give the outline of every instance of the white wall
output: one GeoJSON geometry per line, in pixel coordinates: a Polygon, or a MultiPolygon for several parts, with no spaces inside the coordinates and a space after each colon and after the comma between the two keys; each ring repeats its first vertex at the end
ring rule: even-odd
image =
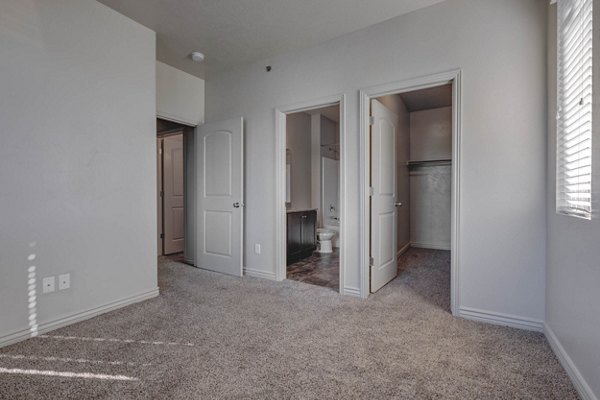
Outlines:
{"type": "Polygon", "coordinates": [[[410,112],[410,125],[411,129],[410,140],[410,153],[411,160],[431,160],[452,159],[452,107],[444,107],[434,109],[410,112]]]}
{"type": "MultiPolygon", "coordinates": [[[[596,214],[592,220],[586,220],[555,214],[556,143],[556,6],[551,6],[549,14],[548,45],[548,159],[547,212],[548,224],[547,241],[546,302],[546,321],[548,336],[568,372],[576,377],[576,383],[587,382],[589,398],[593,391],[596,398],[600,398],[600,315],[598,311],[600,304],[600,220],[596,214]]],[[[594,49],[594,107],[593,112],[594,136],[592,141],[593,149],[593,161],[594,213],[598,213],[600,178],[600,109],[600,52],[594,49]]],[[[600,37],[600,4],[594,1],[594,40],[600,37]]]]}
{"type": "Polygon", "coordinates": [[[155,33],[93,0],[9,0],[0,2],[0,114],[2,141],[0,148],[0,305],[0,344],[22,338],[30,331],[28,304],[36,300],[34,320],[40,329],[51,322],[136,296],[157,295],[156,211],[155,33]],[[41,294],[42,277],[71,273],[71,289],[47,294],[41,294]],[[35,279],[32,297],[28,292],[29,279],[35,279]],[[35,277],[29,277],[29,267],[35,270],[35,277]],[[29,261],[28,256],[34,254],[36,259],[29,261]]]}
{"type": "MultiPolygon", "coordinates": [[[[417,247],[450,250],[451,244],[451,166],[425,166],[413,168],[410,174],[411,204],[410,216],[411,220],[411,242],[417,247]]],[[[427,110],[416,111],[410,113],[410,159],[414,161],[452,159],[452,107],[443,107],[427,110]]]]}
{"type": "Polygon", "coordinates": [[[359,254],[359,141],[358,90],[364,87],[426,75],[458,68],[462,68],[462,182],[460,262],[460,306],[467,307],[539,321],[544,317],[545,244],[545,212],[540,205],[545,203],[545,130],[546,124],[545,39],[547,0],[484,0],[478,1],[448,0],[433,6],[405,15],[311,48],[270,59],[273,70],[266,73],[263,61],[211,77],[207,82],[207,120],[214,121],[242,114],[246,122],[246,249],[252,249],[254,243],[264,244],[261,256],[246,250],[247,268],[274,273],[274,189],[275,129],[274,108],[340,93],[346,93],[347,214],[346,271],[343,284],[346,289],[357,289],[360,285],[359,254]]]}
{"type": "MultiPolygon", "coordinates": [[[[311,201],[311,167],[312,163],[311,156],[311,116],[305,113],[301,112],[287,115],[286,122],[286,148],[291,151],[291,210],[304,210],[312,208],[311,201]]],[[[252,189],[247,188],[247,193],[252,189]]]]}
{"type": "Polygon", "coordinates": [[[410,196],[411,200],[410,217],[410,239],[413,246],[417,247],[442,250],[451,250],[451,166],[424,166],[412,168],[410,174],[410,196]]]}
{"type": "Polygon", "coordinates": [[[205,82],[201,79],[170,66],[161,62],[156,61],[156,84],[157,98],[156,107],[158,116],[165,119],[193,126],[197,125],[204,122],[204,98],[205,82]]]}

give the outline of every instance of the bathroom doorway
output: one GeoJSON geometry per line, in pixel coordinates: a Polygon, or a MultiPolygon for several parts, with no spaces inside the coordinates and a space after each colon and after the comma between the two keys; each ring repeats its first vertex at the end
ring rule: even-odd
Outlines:
{"type": "Polygon", "coordinates": [[[340,292],[343,287],[343,174],[343,103],[338,100],[283,112],[279,120],[280,146],[283,175],[281,181],[282,214],[278,224],[276,247],[280,249],[278,260],[278,280],[288,279],[325,287],[340,292]]]}

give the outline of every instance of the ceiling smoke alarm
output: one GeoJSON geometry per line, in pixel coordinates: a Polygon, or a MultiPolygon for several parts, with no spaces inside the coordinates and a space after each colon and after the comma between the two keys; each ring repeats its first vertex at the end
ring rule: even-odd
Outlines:
{"type": "Polygon", "coordinates": [[[191,57],[194,62],[198,62],[199,63],[203,61],[204,61],[205,57],[203,53],[196,51],[191,53],[191,57]]]}

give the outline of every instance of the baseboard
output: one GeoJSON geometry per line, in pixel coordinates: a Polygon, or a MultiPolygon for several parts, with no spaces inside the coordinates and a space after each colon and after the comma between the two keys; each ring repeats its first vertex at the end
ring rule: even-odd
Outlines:
{"type": "MultiPolygon", "coordinates": [[[[122,299],[94,308],[41,324],[38,327],[37,334],[43,334],[53,330],[77,323],[108,312],[139,302],[153,298],[159,295],[159,289],[158,287],[149,291],[122,299]]],[[[34,337],[31,333],[29,328],[17,332],[0,337],[0,348],[34,337]]]]}
{"type": "Polygon", "coordinates": [[[562,366],[567,373],[576,389],[583,400],[598,400],[598,397],[593,392],[591,388],[582,375],[550,327],[544,322],[544,330],[547,340],[562,366]]]}
{"type": "Polygon", "coordinates": [[[400,249],[399,249],[397,253],[397,257],[399,257],[407,251],[411,247],[411,243],[409,242],[400,249]]]}
{"type": "Polygon", "coordinates": [[[436,250],[443,250],[450,251],[451,249],[450,245],[444,244],[428,243],[410,242],[410,247],[429,249],[436,250]]]}
{"type": "Polygon", "coordinates": [[[194,261],[193,259],[184,257],[184,263],[191,266],[195,266],[194,261]]]}
{"type": "Polygon", "coordinates": [[[356,297],[361,297],[360,288],[346,287],[345,286],[343,294],[346,295],[356,297]]]}
{"type": "Polygon", "coordinates": [[[276,280],[276,274],[273,272],[268,271],[264,271],[248,268],[244,268],[243,271],[244,275],[246,276],[264,279],[272,280],[276,280]]]}
{"type": "Polygon", "coordinates": [[[543,321],[517,316],[465,307],[459,307],[458,316],[466,319],[498,325],[533,331],[542,332],[544,331],[543,321]]]}

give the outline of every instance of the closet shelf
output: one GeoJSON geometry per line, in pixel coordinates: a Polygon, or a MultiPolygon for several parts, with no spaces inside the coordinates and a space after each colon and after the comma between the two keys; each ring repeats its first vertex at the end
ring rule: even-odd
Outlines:
{"type": "Polygon", "coordinates": [[[412,168],[410,167],[427,166],[443,166],[452,165],[452,160],[450,159],[440,159],[438,160],[413,160],[407,161],[407,167],[412,168]]]}

